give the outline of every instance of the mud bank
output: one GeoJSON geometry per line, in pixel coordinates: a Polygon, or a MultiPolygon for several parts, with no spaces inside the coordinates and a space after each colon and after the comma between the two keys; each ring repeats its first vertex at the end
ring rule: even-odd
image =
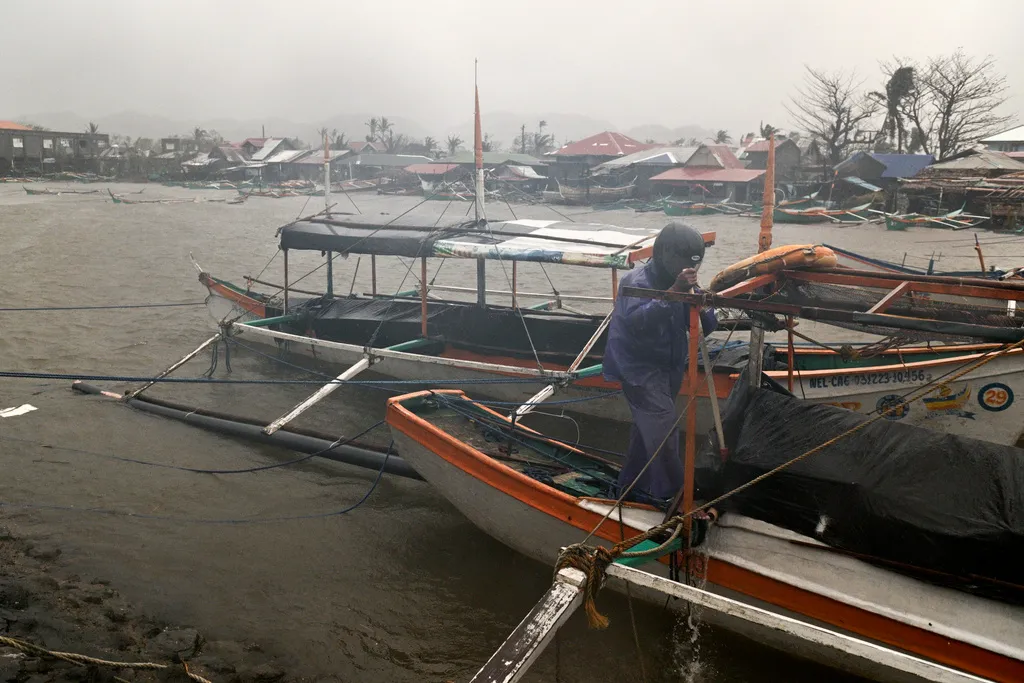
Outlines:
{"type": "MultiPolygon", "coordinates": [[[[209,639],[192,627],[158,622],[122,597],[111,583],[100,577],[86,577],[73,574],[62,565],[60,548],[41,539],[20,538],[0,523],[0,635],[15,638],[54,651],[72,652],[106,660],[170,664],[185,660],[190,671],[217,683],[286,683],[290,678],[279,661],[264,653],[259,643],[209,639]]],[[[54,683],[90,681],[188,681],[179,665],[163,671],[116,669],[92,669],[48,657],[34,656],[0,644],[0,681],[14,683],[54,683]]]]}

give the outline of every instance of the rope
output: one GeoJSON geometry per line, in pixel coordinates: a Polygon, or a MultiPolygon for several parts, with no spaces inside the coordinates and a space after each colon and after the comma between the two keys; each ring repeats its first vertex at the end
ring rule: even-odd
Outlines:
{"type": "Polygon", "coordinates": [[[380,482],[393,449],[393,440],[387,449],[385,456],[373,482],[364,495],[356,503],[341,509],[324,513],[261,518],[225,519],[193,518],[144,514],[109,509],[93,508],[84,508],[73,506],[50,504],[14,503],[0,501],[0,507],[71,512],[76,514],[87,513],[178,523],[225,525],[240,525],[288,522],[330,518],[346,514],[358,508],[367,501],[380,482]]]}
{"type": "MultiPolygon", "coordinates": [[[[157,671],[175,668],[180,664],[185,675],[196,683],[212,683],[209,680],[190,671],[186,662],[182,660],[174,665],[161,664],[153,662],[121,662],[106,660],[75,653],[50,650],[24,641],[6,636],[0,636],[0,644],[16,649],[28,655],[57,659],[82,667],[157,671]]],[[[201,642],[198,637],[193,651],[200,649],[201,642]]]]}
{"type": "Polygon", "coordinates": [[[53,445],[42,442],[0,435],[0,440],[32,444],[45,448],[77,453],[110,459],[122,462],[200,474],[214,474],[221,475],[259,472],[298,464],[322,455],[339,447],[353,442],[375,429],[383,425],[386,421],[382,420],[352,437],[348,438],[340,438],[322,450],[299,457],[288,461],[240,469],[207,469],[186,467],[157,462],[136,459],[70,447],[53,445]]]}
{"type": "MultiPolygon", "coordinates": [[[[709,501],[678,515],[631,538],[613,545],[610,549],[601,546],[591,547],[584,544],[622,502],[621,497],[583,542],[566,547],[560,555],[556,565],[556,573],[562,568],[571,567],[582,571],[587,577],[587,583],[584,589],[584,605],[591,627],[606,628],[609,620],[598,612],[593,600],[603,583],[606,569],[615,559],[634,557],[649,557],[663,553],[677,536],[685,520],[730,498],[773,476],[797,463],[862,430],[904,405],[896,404],[887,409],[743,484],[709,501]],[[628,548],[661,535],[671,529],[672,537],[655,548],[640,552],[629,552],[628,548]]],[[[951,382],[983,366],[998,357],[1015,349],[1024,347],[1023,339],[973,363],[967,364],[942,384],[951,382]]],[[[907,405],[935,391],[942,385],[926,386],[906,400],[907,405]]]]}
{"type": "MultiPolygon", "coordinates": [[[[0,377],[18,379],[88,380],[133,383],[143,383],[147,382],[168,383],[282,385],[311,385],[322,386],[325,382],[321,380],[228,379],[219,379],[203,377],[190,377],[186,378],[106,375],[36,372],[0,371],[0,377]]],[[[530,378],[492,378],[429,380],[430,384],[438,386],[485,384],[529,384],[546,383],[551,381],[542,377],[530,378]]],[[[346,380],[338,383],[360,386],[390,385],[401,386],[421,386],[426,383],[423,379],[417,380],[346,380]]]]}
{"type": "Polygon", "coordinates": [[[150,308],[181,307],[199,306],[205,305],[205,301],[198,302],[163,303],[141,304],[103,305],[66,306],[52,307],[10,307],[0,308],[0,312],[24,312],[57,311],[96,310],[143,309],[150,308]]]}

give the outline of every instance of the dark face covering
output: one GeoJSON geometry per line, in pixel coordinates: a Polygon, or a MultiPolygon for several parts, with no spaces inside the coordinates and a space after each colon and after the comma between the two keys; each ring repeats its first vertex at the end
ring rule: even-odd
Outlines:
{"type": "Polygon", "coordinates": [[[681,222],[673,221],[664,228],[655,240],[653,247],[654,283],[658,289],[667,289],[673,285],[681,272],[687,268],[698,269],[702,262],[705,250],[703,236],[695,229],[681,222]]]}

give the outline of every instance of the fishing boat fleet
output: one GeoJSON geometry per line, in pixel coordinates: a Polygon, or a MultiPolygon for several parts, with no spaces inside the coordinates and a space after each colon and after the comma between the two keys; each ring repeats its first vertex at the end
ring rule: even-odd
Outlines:
{"type": "MultiPolygon", "coordinates": [[[[266,436],[288,432],[290,423],[359,375],[397,379],[419,385],[387,401],[386,416],[401,461],[487,534],[528,557],[559,569],[555,584],[474,680],[518,680],[571,612],[582,604],[598,624],[597,590],[604,582],[647,600],[703,606],[703,618],[794,654],[879,680],[1024,681],[1024,452],[1016,447],[1024,432],[1024,321],[1015,313],[1024,282],[1001,270],[937,274],[815,243],[770,248],[773,222],[864,222],[873,219],[869,203],[847,209],[825,208],[813,196],[775,206],[771,162],[765,188],[760,253],[718,273],[704,292],[620,289],[618,276],[650,258],[658,229],[537,219],[486,220],[478,102],[474,187],[462,187],[475,218],[425,223],[407,215],[384,221],[331,212],[329,181],[323,212],[284,225],[278,232],[282,269],[280,284],[251,277],[236,283],[193,262],[217,328],[216,334],[162,375],[224,340],[291,362],[301,355],[334,365],[337,376],[260,431],[266,436]],[[587,419],[624,432],[632,418],[619,386],[603,377],[603,354],[611,313],[586,313],[577,304],[608,310],[619,295],[690,305],[689,364],[677,401],[678,424],[684,428],[686,484],[673,501],[630,495],[619,486],[621,454],[585,444],[587,419]],[[569,295],[522,288],[522,263],[586,268],[607,278],[606,294],[569,295]],[[556,438],[523,424],[547,402],[582,419],[577,442],[556,438]],[[336,292],[333,263],[348,254],[369,258],[370,292],[336,292]],[[289,261],[294,251],[324,254],[325,291],[298,290],[289,261]],[[818,342],[796,329],[802,319],[875,336],[874,342],[838,345],[818,342]],[[476,287],[439,284],[427,271],[432,257],[475,267],[476,287]],[[417,285],[403,291],[381,292],[376,269],[382,258],[399,259],[417,285]],[[738,322],[705,340],[697,307],[737,313],[738,322]],[[507,288],[488,289],[487,269],[501,271],[507,288]]],[[[664,202],[663,211],[672,216],[754,212],[753,205],[664,202]]],[[[706,231],[704,244],[712,248],[720,236],[706,231]]],[[[944,216],[951,225],[970,216],[944,216]]]]}

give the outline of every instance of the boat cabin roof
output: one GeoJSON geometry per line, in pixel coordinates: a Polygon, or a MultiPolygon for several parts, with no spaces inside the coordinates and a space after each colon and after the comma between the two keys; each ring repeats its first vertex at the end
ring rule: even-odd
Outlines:
{"type": "MultiPolygon", "coordinates": [[[[596,267],[631,269],[637,261],[650,257],[654,239],[661,230],[649,228],[627,228],[603,224],[527,219],[495,222],[466,220],[429,225],[402,218],[387,222],[371,221],[356,216],[308,218],[283,227],[279,232],[280,248],[413,257],[485,258],[512,261],[526,261],[596,267]]],[[[705,244],[714,244],[715,233],[705,233],[705,244]]]]}

